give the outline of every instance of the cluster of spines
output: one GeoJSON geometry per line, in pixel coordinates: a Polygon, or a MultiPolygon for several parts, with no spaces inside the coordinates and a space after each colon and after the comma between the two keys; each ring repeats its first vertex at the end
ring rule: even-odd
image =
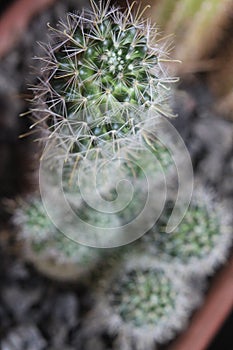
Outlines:
{"type": "Polygon", "coordinates": [[[146,269],[142,271],[135,269],[124,275],[120,282],[113,284],[109,293],[110,304],[119,314],[125,323],[131,323],[136,327],[143,327],[145,324],[153,327],[156,326],[166,318],[169,317],[169,313],[173,313],[176,295],[171,281],[161,269],[146,269]]]}
{"type": "Polygon", "coordinates": [[[217,202],[210,190],[206,191],[200,186],[198,186],[188,209],[182,221],[176,229],[170,234],[163,232],[174,205],[172,201],[168,202],[162,216],[150,232],[145,235],[142,240],[145,244],[145,248],[159,259],[175,265],[184,273],[189,274],[190,270],[200,275],[212,274],[219,265],[225,261],[232,241],[232,235],[230,225],[230,216],[227,210],[224,206],[217,202]],[[157,243],[152,244],[153,241],[157,243]]]}
{"type": "Polygon", "coordinates": [[[98,332],[98,326],[96,326],[96,319],[101,319],[101,327],[107,330],[109,334],[113,333],[117,335],[116,340],[117,348],[137,349],[138,350],[142,348],[149,350],[155,349],[158,343],[163,343],[171,339],[177,331],[184,327],[193,308],[199,304],[201,299],[201,294],[199,289],[192,290],[185,280],[178,277],[174,279],[174,272],[172,268],[149,260],[142,255],[133,255],[130,253],[125,255],[121,263],[112,262],[112,269],[108,270],[100,280],[96,292],[97,296],[97,301],[96,306],[89,316],[86,321],[87,332],[92,333],[98,332]]]}
{"type": "Polygon", "coordinates": [[[152,108],[154,112],[153,117],[163,114],[167,116],[170,84],[177,80],[168,75],[162,61],[170,61],[157,32],[157,28],[152,26],[141,18],[142,14],[137,13],[134,17],[131,7],[124,12],[114,8],[109,8],[109,0],[105,6],[101,1],[99,7],[91,0],[92,10],[80,15],[69,14],[66,23],[62,23],[59,29],[51,28],[56,38],[53,44],[47,46],[47,56],[43,60],[45,65],[42,69],[41,84],[34,89],[36,107],[32,110],[36,120],[36,125],[47,120],[48,137],[57,138],[59,143],[65,145],[69,154],[78,152],[84,156],[92,148],[103,148],[106,143],[112,143],[132,137],[142,129],[146,118],[151,118],[152,113],[144,113],[152,108]]]}

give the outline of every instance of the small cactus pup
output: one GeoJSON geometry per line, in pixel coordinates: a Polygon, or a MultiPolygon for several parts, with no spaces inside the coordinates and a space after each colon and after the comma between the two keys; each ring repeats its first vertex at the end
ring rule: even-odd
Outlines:
{"type": "Polygon", "coordinates": [[[68,14],[66,22],[61,22],[57,28],[50,28],[52,40],[46,47],[46,56],[42,58],[43,64],[40,76],[41,83],[34,88],[35,98],[35,107],[32,111],[35,123],[47,128],[47,136],[58,141],[59,146],[64,146],[66,150],[65,158],[80,156],[99,157],[105,144],[112,144],[113,153],[117,151],[122,142],[141,131],[144,121],[159,115],[172,116],[169,107],[168,100],[171,94],[170,87],[177,79],[169,75],[167,66],[170,61],[167,46],[158,33],[157,27],[142,19],[143,11],[138,10],[133,14],[133,5],[123,12],[116,8],[109,6],[110,1],[97,3],[91,0],[91,10],[85,11],[81,14],[68,14]],[[149,109],[152,113],[146,113],[149,109]]]}
{"type": "Polygon", "coordinates": [[[176,275],[171,266],[165,266],[155,263],[141,255],[133,255],[129,253],[121,263],[116,262],[100,281],[96,298],[96,307],[88,316],[84,323],[84,331],[88,334],[94,334],[100,332],[104,329],[109,335],[114,334],[116,338],[114,349],[152,350],[157,349],[156,345],[164,343],[172,339],[178,331],[184,328],[187,322],[191,312],[201,301],[201,295],[194,287],[192,290],[185,280],[181,279],[176,275]]]}
{"type": "MultiPolygon", "coordinates": [[[[20,228],[21,232],[18,239],[22,242],[23,256],[25,260],[31,263],[41,272],[45,275],[51,278],[62,281],[80,281],[83,276],[88,277],[101,260],[101,256],[100,251],[96,249],[84,246],[72,241],[62,233],[58,231],[50,219],[39,197],[34,197],[26,202],[21,203],[20,207],[16,211],[13,220],[20,228]]],[[[107,254],[102,254],[104,257],[107,254]]]]}
{"type": "Polygon", "coordinates": [[[145,244],[144,248],[150,254],[158,259],[170,263],[178,269],[181,273],[202,276],[213,274],[217,267],[223,263],[227,258],[233,239],[230,214],[227,209],[226,205],[221,204],[213,193],[209,190],[204,189],[199,183],[196,188],[191,203],[183,220],[177,228],[172,233],[168,234],[164,232],[164,228],[168,219],[174,203],[167,203],[167,207],[157,223],[150,232],[145,235],[142,240],[145,244]]]}

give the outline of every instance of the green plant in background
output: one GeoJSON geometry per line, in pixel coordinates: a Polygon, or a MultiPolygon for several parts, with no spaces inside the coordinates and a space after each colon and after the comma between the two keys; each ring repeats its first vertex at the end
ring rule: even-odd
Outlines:
{"type": "Polygon", "coordinates": [[[217,98],[216,105],[217,111],[226,116],[232,117],[233,108],[232,99],[232,50],[232,16],[233,4],[232,0],[180,0],[176,1],[170,0],[163,0],[159,1],[149,1],[152,7],[152,11],[148,11],[147,15],[160,26],[162,30],[169,34],[173,33],[175,42],[173,56],[179,58],[183,64],[178,67],[179,75],[190,73],[195,73],[200,71],[206,74],[208,85],[217,98]]]}
{"type": "Polygon", "coordinates": [[[167,33],[174,33],[176,44],[174,55],[180,59],[186,64],[190,64],[190,61],[194,64],[203,59],[207,59],[213,49],[215,49],[224,35],[224,29],[230,21],[230,16],[229,14],[232,8],[232,0],[186,0],[172,1],[166,0],[156,3],[153,13],[153,18],[167,33]]]}
{"type": "Polygon", "coordinates": [[[169,15],[167,23],[166,23],[168,27],[167,31],[171,30],[171,33],[175,33],[178,35],[182,35],[183,31],[188,28],[190,22],[195,14],[200,8],[201,4],[204,0],[185,0],[183,1],[179,1],[179,5],[178,3],[173,1],[173,8],[171,8],[171,1],[166,3],[162,1],[161,3],[160,1],[161,11],[163,8],[163,12],[169,12],[169,15]],[[168,10],[171,9],[171,11],[168,10]]]}
{"type": "Polygon", "coordinates": [[[232,1],[226,0],[222,1],[218,0],[210,1],[212,0],[204,0],[201,4],[199,11],[195,14],[188,28],[186,36],[184,38],[183,42],[179,44],[177,49],[183,59],[187,60],[189,59],[196,60],[205,58],[211,50],[216,47],[216,42],[220,41],[224,34],[224,28],[225,24],[229,21],[229,16],[227,11],[232,5],[232,1]],[[192,41],[192,47],[186,46],[192,41]],[[210,34],[210,30],[207,30],[211,28],[211,36],[210,34]],[[192,48],[192,54],[190,51],[192,48]]]}
{"type": "Polygon", "coordinates": [[[176,1],[170,0],[165,0],[161,1],[157,1],[152,3],[156,6],[156,17],[157,21],[159,18],[159,25],[163,28],[164,28],[171,16],[173,12],[176,5],[176,1]]]}
{"type": "MultiPolygon", "coordinates": [[[[101,0],[98,4],[91,0],[92,9],[81,14],[68,14],[66,22],[61,23],[57,28],[51,28],[52,41],[46,46],[46,56],[41,60],[45,63],[41,70],[40,82],[34,89],[33,127],[40,127],[50,160],[51,167],[55,169],[61,160],[63,164],[63,189],[72,210],[84,221],[95,227],[98,232],[110,224],[122,226],[138,216],[145,194],[144,172],[156,188],[158,165],[154,160],[158,160],[165,173],[169,172],[172,157],[168,149],[156,136],[156,122],[162,116],[172,116],[168,101],[171,94],[170,85],[177,80],[167,73],[167,65],[170,61],[166,46],[154,26],[142,19],[143,11],[138,10],[135,17],[131,6],[124,13],[115,8],[109,8],[109,0],[105,6],[101,0]],[[136,195],[128,206],[109,216],[101,213],[99,197],[95,195],[92,185],[92,168],[102,164],[106,161],[112,165],[97,180],[97,189],[111,209],[117,194],[115,184],[122,178],[130,179],[136,190],[136,195]],[[80,173],[83,163],[87,168],[82,181],[86,196],[97,206],[91,207],[82,197],[82,188],[78,187],[77,177],[80,173]]],[[[28,257],[41,270],[59,278],[58,270],[71,279],[89,275],[94,266],[98,268],[97,262],[102,261],[99,287],[91,286],[97,298],[92,321],[86,326],[92,332],[98,317],[98,327],[109,324],[109,332],[117,331],[118,349],[139,349],[150,350],[154,344],[167,341],[186,324],[191,311],[199,302],[203,283],[197,283],[198,289],[191,289],[186,274],[198,270],[202,261],[207,265],[202,271],[205,276],[224,260],[230,241],[230,235],[225,229],[219,216],[212,213],[209,196],[203,198],[203,194],[191,205],[184,220],[172,234],[163,233],[161,228],[169,219],[169,208],[157,225],[140,240],[126,250],[115,251],[112,268],[108,268],[106,250],[97,250],[74,243],[58,232],[49,219],[40,199],[36,198],[17,211],[15,221],[22,226],[22,236],[29,252],[28,257]],[[64,264],[72,269],[63,268],[64,264]],[[146,260],[142,255],[149,255],[146,260]]],[[[152,204],[148,216],[153,217],[156,208],[152,204]]],[[[152,196],[153,202],[161,200],[152,196]]],[[[53,191],[48,188],[49,194],[53,196],[53,191]]],[[[123,195],[128,193],[123,186],[123,195]]],[[[60,218],[66,222],[65,214],[60,218]]],[[[82,228],[74,227],[77,232],[82,228]]]]}

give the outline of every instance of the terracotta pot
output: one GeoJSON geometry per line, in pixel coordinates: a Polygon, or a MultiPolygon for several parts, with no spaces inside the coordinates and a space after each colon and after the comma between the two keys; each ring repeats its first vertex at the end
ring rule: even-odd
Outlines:
{"type": "Polygon", "coordinates": [[[203,305],[193,316],[188,329],[175,340],[166,350],[206,350],[220,329],[226,319],[229,315],[233,307],[233,254],[226,264],[213,279],[203,305]]]}

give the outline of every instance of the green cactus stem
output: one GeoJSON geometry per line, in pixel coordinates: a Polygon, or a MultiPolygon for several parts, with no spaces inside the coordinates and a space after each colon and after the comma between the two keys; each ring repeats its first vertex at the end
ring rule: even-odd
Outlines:
{"type": "Polygon", "coordinates": [[[171,94],[169,85],[178,80],[168,74],[167,64],[170,60],[165,44],[157,31],[157,27],[142,19],[140,11],[134,16],[132,6],[123,12],[115,8],[109,8],[109,0],[105,6],[101,0],[98,4],[91,0],[92,10],[79,15],[69,14],[65,23],[61,23],[57,29],[50,28],[55,38],[53,42],[46,47],[46,57],[42,59],[44,64],[40,78],[41,84],[34,88],[35,94],[33,114],[36,125],[47,123],[48,138],[58,137],[59,145],[66,145],[68,154],[75,153],[85,156],[91,148],[102,149],[107,142],[118,146],[121,140],[138,133],[146,119],[161,115],[171,116],[168,105],[168,100],[171,94]],[[145,115],[146,111],[154,111],[145,115]]]}

